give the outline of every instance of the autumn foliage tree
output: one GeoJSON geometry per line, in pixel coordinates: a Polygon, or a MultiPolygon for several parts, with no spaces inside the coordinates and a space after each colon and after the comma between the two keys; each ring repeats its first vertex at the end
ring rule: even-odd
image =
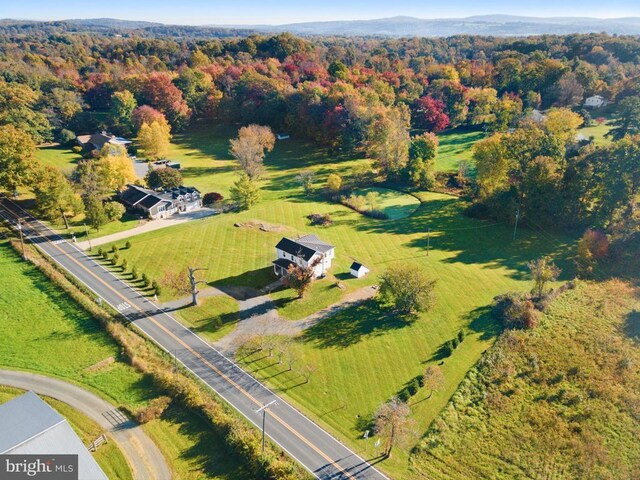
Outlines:
{"type": "Polygon", "coordinates": [[[576,264],[579,276],[583,278],[590,278],[594,275],[598,262],[608,256],[609,248],[609,241],[606,235],[600,231],[592,230],[587,230],[578,243],[576,258],[576,264]]]}
{"type": "Polygon", "coordinates": [[[30,135],[24,131],[18,129],[12,125],[0,126],[0,188],[13,193],[17,187],[22,186],[30,182],[35,162],[35,145],[30,135]]]}
{"type": "Polygon", "coordinates": [[[410,179],[414,186],[424,189],[431,189],[435,184],[435,160],[439,143],[436,135],[432,133],[428,132],[423,134],[412,137],[409,152],[409,158],[408,171],[410,179]]]}
{"type": "Polygon", "coordinates": [[[398,263],[387,268],[380,278],[380,294],[383,299],[394,306],[395,310],[402,314],[411,314],[415,312],[426,311],[433,306],[435,299],[434,289],[436,281],[428,278],[421,267],[414,264],[398,263]]]}
{"type": "Polygon", "coordinates": [[[145,103],[152,106],[164,114],[165,114],[170,124],[179,127],[184,126],[191,116],[191,111],[183,97],[182,92],[173,84],[171,75],[163,72],[153,72],[144,79],[141,95],[145,103]]]}
{"type": "Polygon", "coordinates": [[[385,443],[385,456],[390,457],[393,449],[397,444],[401,444],[409,440],[413,431],[414,423],[409,416],[410,412],[409,406],[395,397],[389,401],[380,406],[376,412],[374,422],[375,422],[374,431],[385,443]]]}
{"type": "Polygon", "coordinates": [[[283,277],[284,284],[289,288],[291,288],[297,292],[299,298],[303,298],[310,287],[315,276],[315,266],[318,263],[304,267],[293,264],[289,265],[286,273],[283,277]]]}
{"type": "Polygon", "coordinates": [[[170,141],[171,137],[169,124],[165,122],[153,121],[151,124],[143,123],[138,134],[138,141],[140,145],[144,150],[144,153],[147,158],[154,160],[165,158],[169,152],[170,141]]]}
{"type": "Polygon", "coordinates": [[[268,152],[272,151],[275,145],[275,137],[272,131],[269,127],[254,124],[241,128],[238,133],[238,137],[230,141],[230,153],[239,164],[243,171],[253,180],[259,179],[264,170],[263,162],[265,156],[268,152]]]}
{"type": "Polygon", "coordinates": [[[412,120],[415,127],[428,130],[428,131],[437,133],[445,129],[450,123],[449,117],[445,112],[445,103],[428,95],[418,98],[412,105],[412,120]]]}
{"type": "Polygon", "coordinates": [[[390,177],[396,177],[408,164],[410,139],[409,131],[410,125],[410,115],[408,109],[404,106],[381,112],[371,126],[368,141],[368,153],[374,160],[381,173],[390,177]]]}
{"type": "Polygon", "coordinates": [[[151,125],[155,121],[161,123],[168,123],[166,118],[164,114],[159,111],[148,105],[143,105],[134,109],[131,115],[131,120],[134,128],[138,132],[144,123],[151,125]]]}
{"type": "Polygon", "coordinates": [[[102,185],[106,190],[115,191],[123,189],[126,185],[135,181],[137,177],[134,170],[133,165],[123,146],[106,144],[100,152],[100,158],[97,160],[96,169],[102,185]]]}
{"type": "Polygon", "coordinates": [[[528,264],[534,284],[534,286],[531,292],[534,297],[538,299],[542,298],[546,287],[549,282],[555,281],[561,272],[561,270],[553,263],[549,257],[542,257],[538,259],[530,262],[528,264]]]}

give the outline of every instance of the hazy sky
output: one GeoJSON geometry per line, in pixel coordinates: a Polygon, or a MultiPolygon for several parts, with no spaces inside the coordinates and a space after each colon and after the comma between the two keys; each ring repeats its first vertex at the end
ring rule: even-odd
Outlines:
{"type": "Polygon", "coordinates": [[[540,16],[585,16],[607,18],[626,16],[640,16],[640,0],[528,0],[457,0],[453,1],[413,0],[323,0],[310,2],[305,0],[145,0],[0,0],[0,18],[51,20],[75,18],[97,18],[104,17],[135,20],[143,20],[174,24],[274,24],[305,21],[367,19],[403,15],[427,18],[461,17],[485,14],[506,14],[540,16]]]}

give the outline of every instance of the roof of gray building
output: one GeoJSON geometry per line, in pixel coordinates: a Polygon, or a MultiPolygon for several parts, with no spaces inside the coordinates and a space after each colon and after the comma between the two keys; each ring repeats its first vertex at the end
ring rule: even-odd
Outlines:
{"type": "Polygon", "coordinates": [[[50,455],[73,454],[78,455],[78,471],[80,480],[108,480],[106,476],[82,442],[65,419],[33,392],[29,392],[0,405],[0,453],[21,454],[39,454],[50,455]]]}

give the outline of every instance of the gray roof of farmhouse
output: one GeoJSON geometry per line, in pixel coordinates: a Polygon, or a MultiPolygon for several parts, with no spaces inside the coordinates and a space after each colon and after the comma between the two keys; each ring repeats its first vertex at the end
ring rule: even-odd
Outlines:
{"type": "Polygon", "coordinates": [[[79,480],[109,480],[79,438],[65,419],[33,392],[28,392],[0,405],[0,454],[42,454],[46,455],[67,454],[74,454],[78,455],[79,480]]]}

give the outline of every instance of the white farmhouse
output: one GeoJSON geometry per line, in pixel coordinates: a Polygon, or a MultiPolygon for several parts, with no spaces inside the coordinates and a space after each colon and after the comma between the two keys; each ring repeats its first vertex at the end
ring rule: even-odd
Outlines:
{"type": "Polygon", "coordinates": [[[354,261],[351,265],[350,268],[350,273],[353,277],[357,278],[361,278],[365,276],[370,271],[367,267],[360,263],[354,261]]]}
{"type": "Polygon", "coordinates": [[[313,266],[316,277],[322,277],[331,266],[331,262],[335,255],[334,253],[335,247],[319,239],[316,235],[310,234],[294,240],[285,237],[280,240],[276,246],[276,260],[273,261],[274,273],[278,276],[285,274],[290,265],[294,264],[300,267],[305,268],[313,266]]]}
{"type": "Polygon", "coordinates": [[[599,95],[595,95],[585,99],[584,106],[586,107],[595,108],[599,108],[607,105],[608,104],[607,100],[603,97],[599,95]]]}

